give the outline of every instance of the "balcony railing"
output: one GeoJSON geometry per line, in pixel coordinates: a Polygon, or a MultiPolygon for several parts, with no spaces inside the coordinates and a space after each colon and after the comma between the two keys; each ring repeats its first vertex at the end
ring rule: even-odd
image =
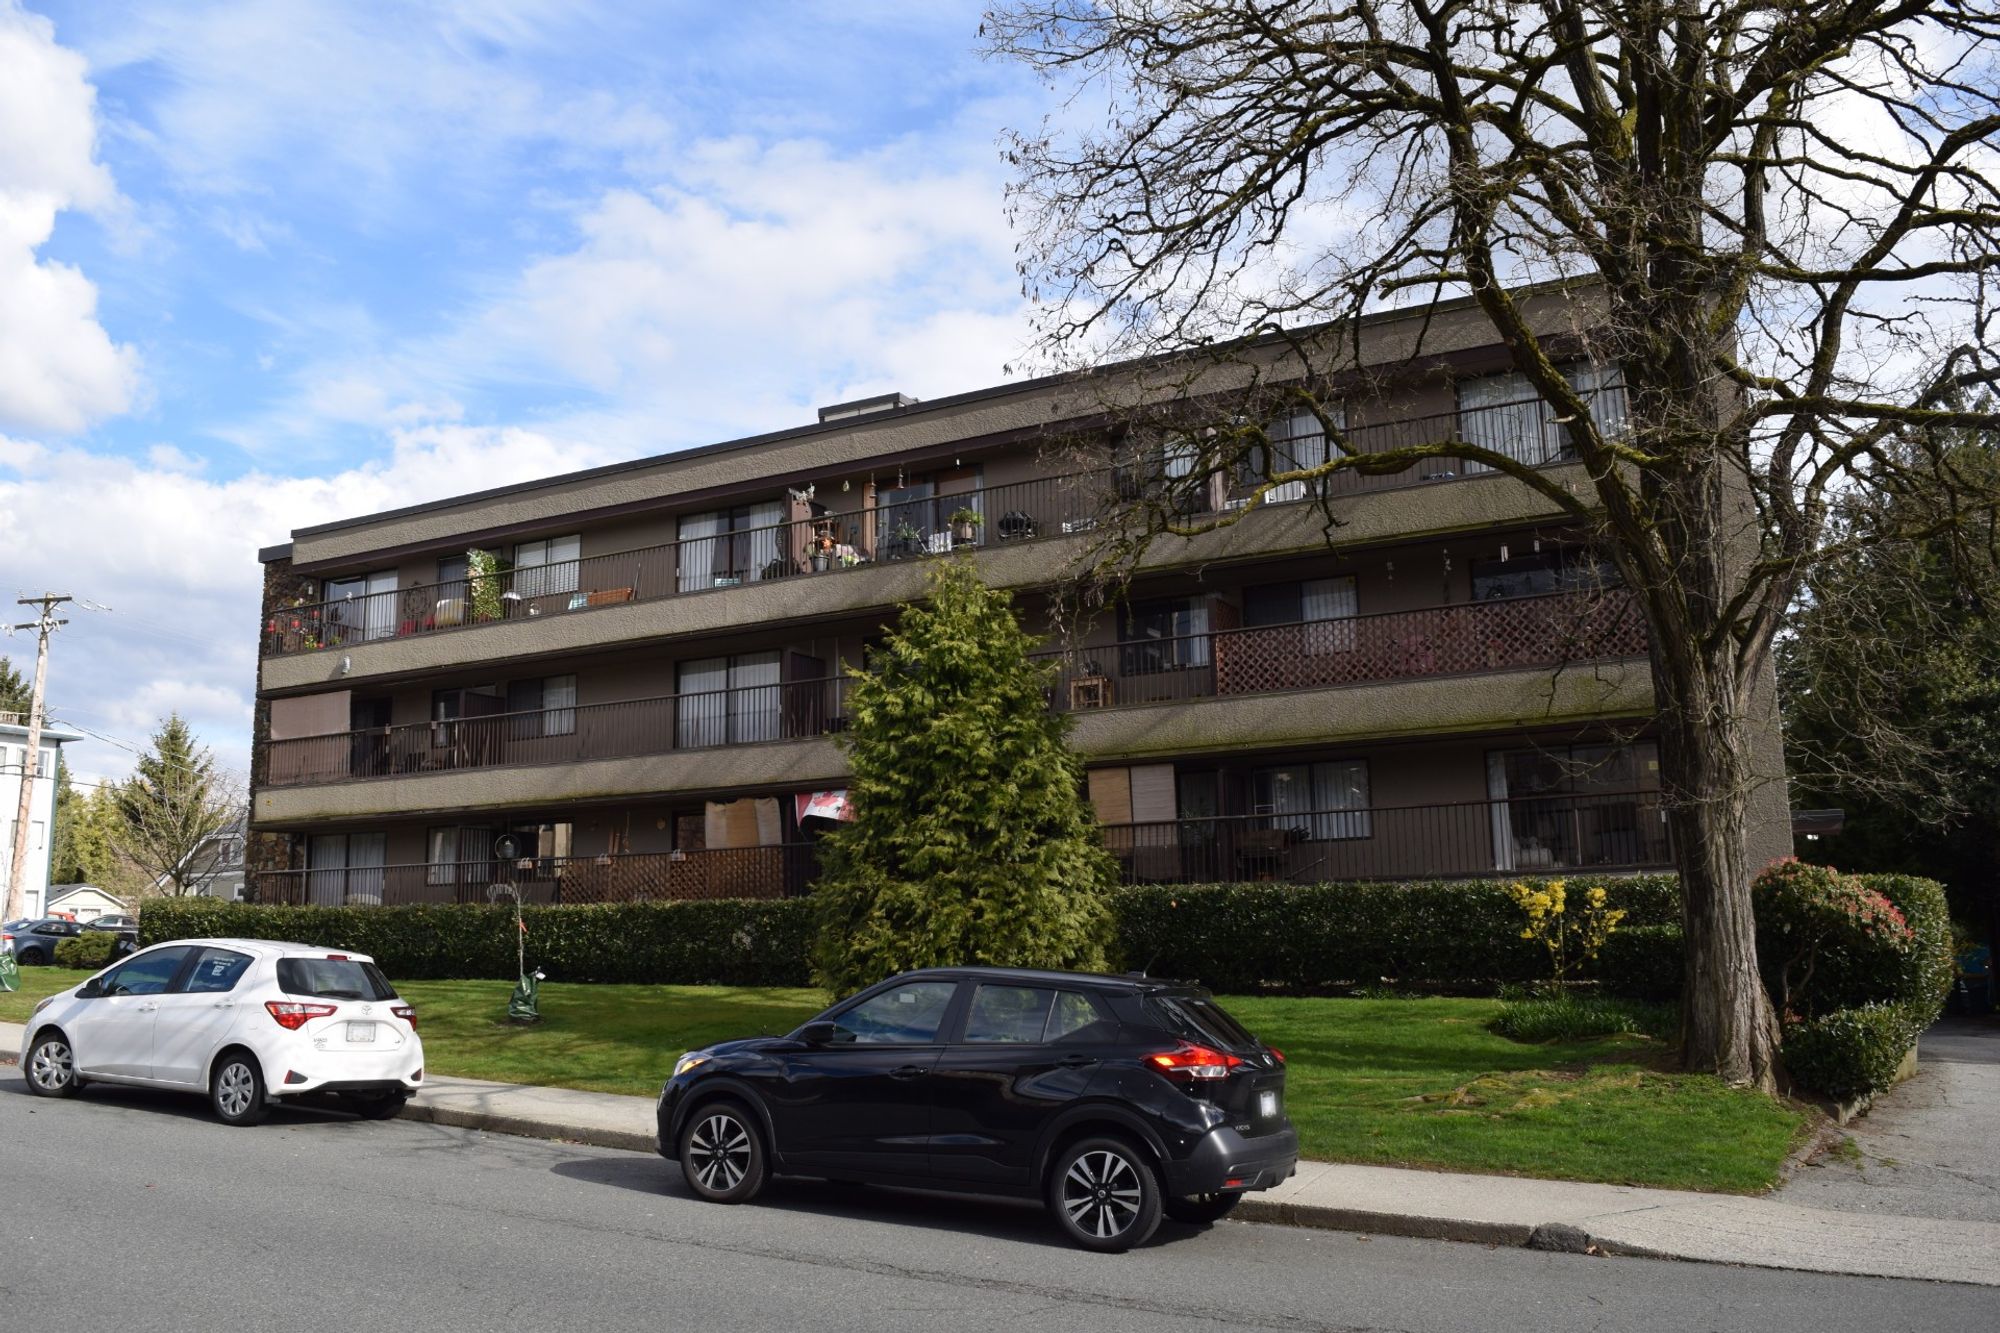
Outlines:
{"type": "Polygon", "coordinates": [[[1041,655],[1060,662],[1054,705],[1061,710],[1082,711],[1224,696],[1513,669],[1643,655],[1649,645],[1642,615],[1630,596],[1619,590],[1564,593],[1136,641],[1041,655]]]}
{"type": "Polygon", "coordinates": [[[1586,795],[1560,794],[1442,805],[1326,810],[1107,826],[1104,842],[1119,860],[1125,883],[1193,883],[1264,880],[1303,883],[1395,880],[1661,868],[1672,864],[1672,848],[1659,793],[1637,791],[1586,795]]]}
{"type": "Polygon", "coordinates": [[[817,869],[817,848],[808,842],[768,846],[590,857],[529,857],[512,863],[495,860],[255,872],[247,880],[256,901],[305,906],[395,906],[506,901],[494,886],[511,885],[526,904],[611,903],[795,896],[806,892],[817,869]]]}
{"type": "Polygon", "coordinates": [[[847,680],[823,679],[373,728],[268,742],[265,784],[278,787],[488,768],[571,763],[821,736],[844,728],[847,680]]]}
{"type": "MultiPolygon", "coordinates": [[[[1040,655],[1059,664],[1049,695],[1052,708],[1073,712],[1441,675],[1522,668],[1644,654],[1648,639],[1632,599],[1615,592],[1562,594],[1122,643],[1108,648],[1040,655]]],[[[845,729],[849,679],[831,678],[383,727],[268,742],[264,784],[282,787],[475,769],[573,763],[823,736],[845,729]]]]}
{"type": "MultiPolygon", "coordinates": [[[[1101,832],[1126,884],[1256,881],[1311,883],[1630,871],[1670,867],[1673,852],[1658,792],[1636,791],[1585,795],[1553,795],[1447,805],[1338,809],[1106,826],[1101,832]]],[[[526,903],[561,904],[798,896],[810,890],[819,868],[817,843],[797,842],[758,847],[659,853],[258,872],[248,878],[258,901],[300,905],[399,905],[495,902],[495,884],[513,885],[526,903]]]]}
{"type": "MultiPolygon", "coordinates": [[[[1247,503],[1249,486],[1239,479],[1179,473],[1165,456],[1137,463],[837,512],[757,528],[684,538],[650,547],[297,605],[272,612],[262,631],[262,653],[279,656],[654,600],[803,575],[829,573],[882,561],[923,558],[957,549],[1062,537],[1090,530],[1133,502],[1147,497],[1192,514],[1226,512],[1247,503]],[[969,528],[954,527],[951,515],[970,508],[982,521],[969,528]]],[[[1522,415],[1534,402],[1356,425],[1345,433],[1359,453],[1470,438],[1536,466],[1566,462],[1566,439],[1540,415],[1531,423],[1522,415]]],[[[1318,483],[1297,482],[1266,491],[1262,506],[1301,502],[1322,493],[1341,496],[1491,473],[1488,467],[1432,458],[1400,473],[1373,475],[1346,469],[1318,483]]],[[[1282,471],[1298,467],[1314,436],[1275,443],[1282,471]]],[[[1623,390],[1601,396],[1604,420],[1623,420],[1623,390]]]]}

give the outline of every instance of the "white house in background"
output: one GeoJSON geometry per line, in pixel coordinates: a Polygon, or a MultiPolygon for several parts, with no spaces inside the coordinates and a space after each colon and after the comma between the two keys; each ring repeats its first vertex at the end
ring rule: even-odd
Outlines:
{"type": "Polygon", "coordinates": [[[131,905],[102,888],[85,883],[51,885],[44,906],[46,915],[60,915],[70,917],[82,925],[106,915],[131,913],[131,905]]]}
{"type": "MultiPolygon", "coordinates": [[[[193,895],[211,897],[229,901],[242,901],[244,894],[244,854],[248,815],[246,808],[202,844],[188,859],[189,878],[194,881],[193,895]]],[[[156,890],[165,891],[169,880],[163,876],[156,881],[156,890]]]]}
{"type": "Polygon", "coordinates": [[[0,905],[9,894],[15,817],[19,809],[20,783],[31,783],[28,850],[22,894],[22,916],[33,918],[46,914],[51,856],[57,757],[61,744],[82,740],[81,736],[44,725],[39,740],[39,754],[33,763],[29,761],[27,715],[0,711],[0,905]]]}

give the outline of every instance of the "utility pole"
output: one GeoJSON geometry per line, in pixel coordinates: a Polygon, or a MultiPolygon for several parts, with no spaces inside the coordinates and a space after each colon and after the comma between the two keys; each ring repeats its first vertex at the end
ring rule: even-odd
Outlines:
{"type": "MultiPolygon", "coordinates": [[[[29,707],[27,748],[22,765],[16,820],[14,824],[9,877],[4,914],[0,914],[0,920],[16,920],[22,909],[22,894],[26,868],[32,795],[39,764],[39,751],[50,637],[56,628],[68,622],[54,616],[56,607],[71,600],[71,596],[46,593],[39,598],[21,597],[18,604],[41,608],[35,621],[11,626],[10,630],[35,630],[38,634],[38,651],[29,707]]],[[[45,839],[53,836],[53,828],[45,832],[45,839]]]]}

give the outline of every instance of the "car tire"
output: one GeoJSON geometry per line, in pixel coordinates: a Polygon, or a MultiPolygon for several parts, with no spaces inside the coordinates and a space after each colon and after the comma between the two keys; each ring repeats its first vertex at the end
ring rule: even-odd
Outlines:
{"type": "Polygon", "coordinates": [[[767,1154],[762,1134],[752,1113],[740,1103],[732,1100],[703,1103],[691,1113],[680,1134],[679,1157],[687,1184],[699,1197],[712,1202],[734,1204],[749,1201],[761,1191],[767,1176],[767,1154]]]}
{"type": "Polygon", "coordinates": [[[410,1099],[406,1093],[391,1093],[378,1095],[356,1096],[346,1099],[346,1108],[365,1119],[372,1120],[386,1120],[396,1118],[410,1099]]]}
{"type": "Polygon", "coordinates": [[[218,1061],[211,1075],[209,1088],[211,1106],[222,1123],[233,1126],[251,1126],[259,1123],[266,1117],[265,1085],[256,1059],[244,1050],[227,1052],[218,1061]]]}
{"type": "Polygon", "coordinates": [[[73,1096],[82,1085],[76,1074],[74,1053],[65,1034],[59,1031],[51,1031],[41,1036],[29,1050],[23,1074],[31,1092],[42,1097],[61,1098],[73,1096]]]}
{"type": "Polygon", "coordinates": [[[1218,1221],[1234,1210],[1244,1197],[1243,1192],[1232,1192],[1165,1197],[1162,1205],[1165,1216],[1175,1222],[1191,1225],[1205,1225],[1218,1221]]]}
{"type": "Polygon", "coordinates": [[[41,966],[48,965],[48,955],[40,949],[29,949],[19,953],[16,958],[17,964],[21,966],[41,966]]]}
{"type": "Polygon", "coordinates": [[[1119,1253],[1144,1243],[1153,1235],[1162,1218],[1162,1190],[1155,1170],[1145,1154],[1127,1139],[1105,1136],[1084,1139],[1072,1145],[1057,1157],[1047,1181],[1047,1201],[1059,1224],[1074,1244],[1098,1252],[1119,1253]]]}

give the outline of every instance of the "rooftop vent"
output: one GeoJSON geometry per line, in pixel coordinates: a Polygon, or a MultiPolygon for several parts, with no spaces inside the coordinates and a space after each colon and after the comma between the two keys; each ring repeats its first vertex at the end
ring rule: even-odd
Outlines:
{"type": "Polygon", "coordinates": [[[818,408],[818,419],[821,423],[870,415],[899,409],[914,405],[919,400],[899,392],[885,394],[818,408]]]}

